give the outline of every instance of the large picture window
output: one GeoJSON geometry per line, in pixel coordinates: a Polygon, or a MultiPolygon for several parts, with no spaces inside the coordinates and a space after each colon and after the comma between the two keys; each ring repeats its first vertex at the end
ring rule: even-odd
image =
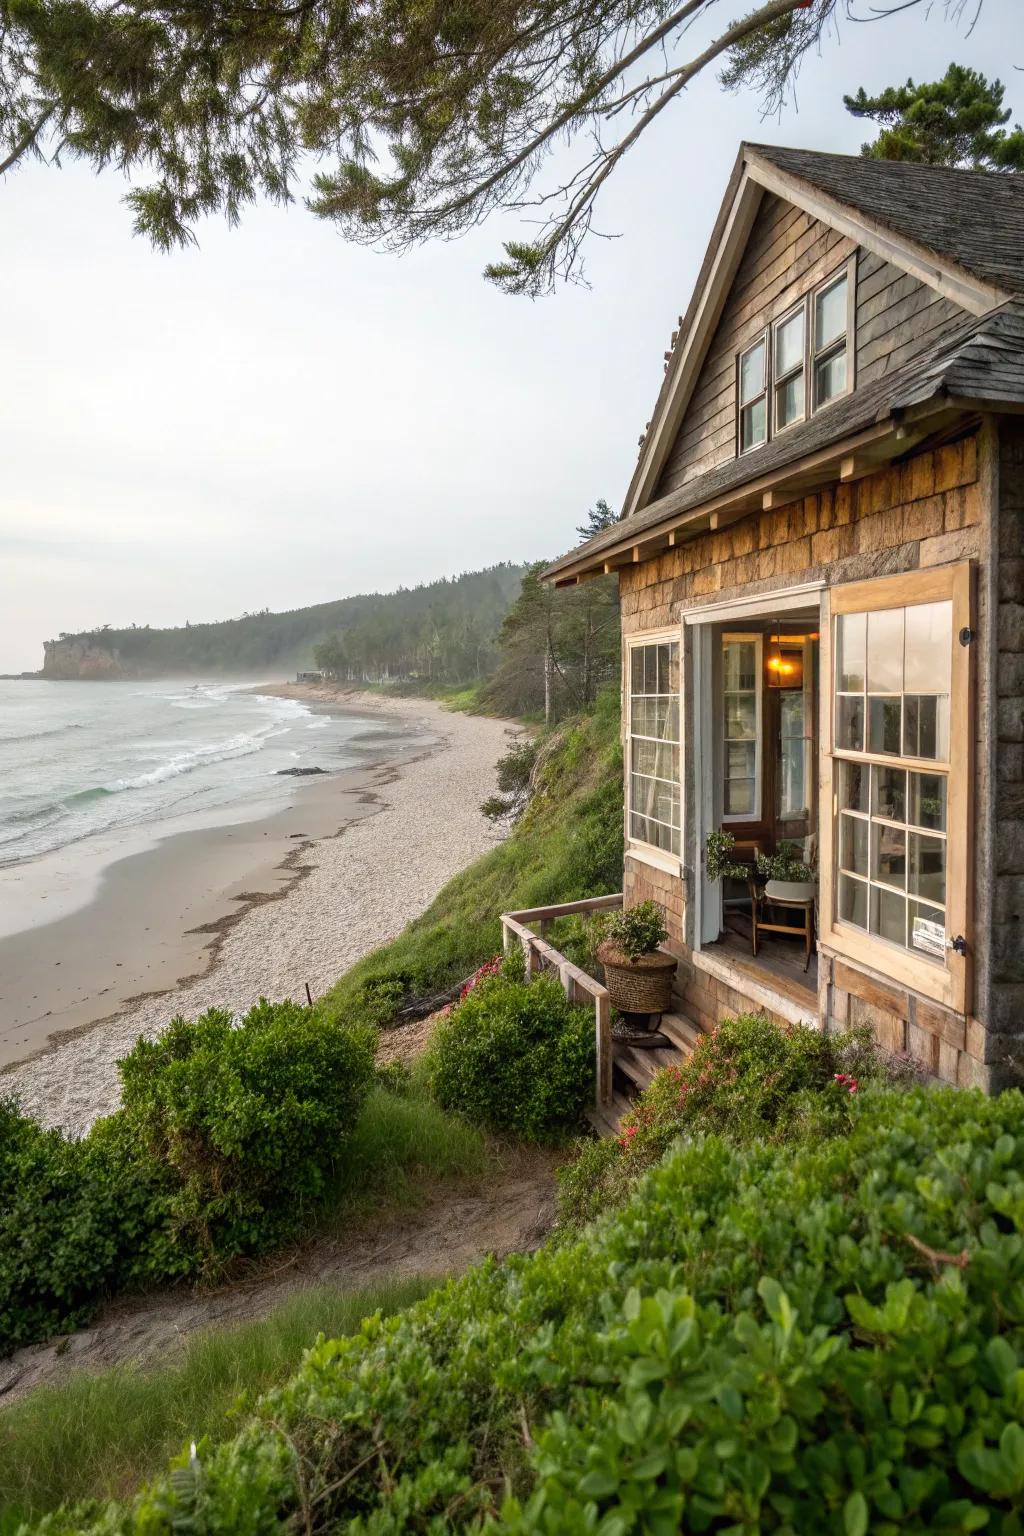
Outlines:
{"type": "Polygon", "coordinates": [[[680,852],[680,788],[679,755],[680,735],[679,642],[667,639],[631,645],[629,655],[629,807],[628,826],[630,839],[678,856],[680,852]]]}
{"type": "Polygon", "coordinates": [[[943,1000],[963,1007],[963,950],[968,947],[967,793],[969,737],[969,664],[970,612],[969,566],[960,566],[835,589],[832,595],[830,691],[832,807],[829,905],[832,924],[865,957],[870,945],[874,965],[943,1000]]]}

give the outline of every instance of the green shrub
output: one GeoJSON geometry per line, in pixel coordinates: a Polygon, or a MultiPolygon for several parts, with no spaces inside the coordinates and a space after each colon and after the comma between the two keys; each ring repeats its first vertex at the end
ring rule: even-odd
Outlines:
{"type": "Polygon", "coordinates": [[[899,1066],[875,1048],[867,1032],[829,1035],[799,1025],[784,1030],[763,1015],[748,1015],[725,1021],[701,1040],[685,1064],[661,1071],[622,1122],[619,1138],[602,1144],[599,1151],[585,1145],[574,1161],[559,1170],[559,1222],[564,1226],[581,1225],[625,1198],[637,1177],[660,1160],[669,1146],[681,1135],[717,1132],[736,1142],[760,1138],[781,1141],[843,1134],[849,1129],[854,1097],[868,1086],[912,1075],[912,1069],[899,1066]]]}
{"type": "Polygon", "coordinates": [[[618,912],[608,921],[607,933],[610,940],[631,960],[635,961],[645,955],[654,953],[668,936],[664,921],[664,909],[651,899],[618,912]]]}
{"type": "Polygon", "coordinates": [[[261,1002],[236,1024],[229,1012],[213,1008],[192,1023],[177,1017],[155,1041],[141,1040],[119,1064],[123,1088],[122,1112],[140,1156],[171,1171],[173,1181],[159,1204],[159,1225],[173,1233],[178,1265],[185,1270],[211,1271],[235,1256],[263,1251],[300,1231],[306,1210],[321,1197],[372,1081],[375,1040],[369,1027],[348,1028],[292,1002],[261,1002]]]}
{"type": "Polygon", "coordinates": [[[431,1089],[440,1104],[496,1132],[513,1134],[527,1140],[537,1140],[577,1123],[593,1092],[594,1028],[592,1011],[569,1003],[557,981],[551,975],[525,981],[521,956],[516,951],[497,973],[482,977],[437,1025],[426,1066],[431,1089]]]}
{"type": "Polygon", "coordinates": [[[733,1144],[713,1135],[681,1145],[645,1178],[627,1208],[596,1224],[573,1243],[477,1269],[395,1318],[366,1323],[359,1337],[317,1344],[290,1385],[269,1395],[233,1441],[197,1450],[130,1505],[67,1513],[41,1525],[49,1536],[301,1531],[354,1535],[475,1530],[567,1536],[691,1532],[801,1536],[902,1536],[930,1532],[1020,1536],[1024,1483],[1024,1095],[921,1089],[850,1095],[850,1133],[818,1142],[733,1144]]]}
{"type": "Polygon", "coordinates": [[[41,1128],[9,1103],[0,1103],[0,1352],[81,1325],[110,1291],[215,1272],[237,1256],[264,1251],[300,1231],[312,1205],[326,1195],[372,1081],[374,1035],[364,1027],[348,1029],[296,1005],[260,1003],[235,1025],[224,1011],[212,1010],[193,1023],[177,1018],[156,1042],[141,1040],[122,1062],[123,1108],[99,1122],[80,1142],[41,1128]]]}
{"type": "Polygon", "coordinates": [[[13,1348],[84,1320],[117,1261],[119,1249],[117,1219],[120,1191],[98,1184],[84,1145],[67,1140],[59,1131],[47,1131],[20,1113],[12,1101],[0,1101],[0,1351],[13,1348]]]}

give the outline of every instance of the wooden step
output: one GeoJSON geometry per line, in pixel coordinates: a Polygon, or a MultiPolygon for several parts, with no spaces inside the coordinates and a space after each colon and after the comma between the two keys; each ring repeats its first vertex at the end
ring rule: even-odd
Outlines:
{"type": "Polygon", "coordinates": [[[622,1118],[632,1107],[631,1101],[625,1093],[619,1092],[614,1094],[609,1104],[593,1107],[587,1111],[587,1119],[602,1138],[616,1136],[619,1132],[619,1126],[622,1118]]]}
{"type": "Polygon", "coordinates": [[[682,1015],[676,1014],[664,1014],[661,1019],[659,1030],[669,1038],[684,1057],[689,1057],[704,1035],[699,1025],[682,1015]]]}
{"type": "Polygon", "coordinates": [[[647,1087],[659,1071],[668,1066],[679,1064],[684,1058],[675,1046],[654,1049],[634,1047],[624,1042],[615,1042],[613,1049],[613,1059],[616,1066],[641,1090],[647,1087]]]}

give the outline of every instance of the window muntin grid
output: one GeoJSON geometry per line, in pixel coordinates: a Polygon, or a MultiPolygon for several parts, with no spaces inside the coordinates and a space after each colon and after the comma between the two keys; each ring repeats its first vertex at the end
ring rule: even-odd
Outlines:
{"type": "Polygon", "coordinates": [[[630,647],[629,750],[629,838],[679,856],[681,847],[679,753],[680,740],[679,681],[679,643],[667,640],[630,647]]]}
{"type": "Polygon", "coordinates": [[[932,958],[944,957],[947,926],[948,821],[952,636],[952,602],[948,601],[844,614],[835,620],[834,713],[836,772],[836,914],[839,919],[892,944],[932,958]]]}
{"type": "Polygon", "coordinates": [[[737,357],[737,446],[740,454],[750,451],[845,394],[853,384],[850,321],[854,277],[850,263],[804,295],[798,303],[777,318],[737,357]]]}
{"type": "Polygon", "coordinates": [[[726,636],[722,638],[722,688],[723,822],[758,820],[760,813],[761,697],[761,645],[759,636],[726,636]]]}

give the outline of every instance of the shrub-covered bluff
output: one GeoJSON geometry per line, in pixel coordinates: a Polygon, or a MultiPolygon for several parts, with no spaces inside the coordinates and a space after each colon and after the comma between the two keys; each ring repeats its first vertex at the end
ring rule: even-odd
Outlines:
{"type": "Polygon", "coordinates": [[[175,1469],[129,1504],[54,1514],[36,1528],[49,1533],[274,1532],[287,1528],[357,1534],[473,1530],[558,1533],[811,1533],[1020,1532],[1024,1485],[1024,1097],[1013,1091],[993,1100],[965,1092],[873,1088],[852,1099],[848,1134],[813,1142],[737,1145],[712,1135],[684,1143],[648,1174],[626,1206],[571,1241],[530,1258],[484,1265],[394,1319],[370,1319],[356,1338],[317,1344],[290,1385],[269,1395],[235,1439],[183,1453],[175,1469]]]}

